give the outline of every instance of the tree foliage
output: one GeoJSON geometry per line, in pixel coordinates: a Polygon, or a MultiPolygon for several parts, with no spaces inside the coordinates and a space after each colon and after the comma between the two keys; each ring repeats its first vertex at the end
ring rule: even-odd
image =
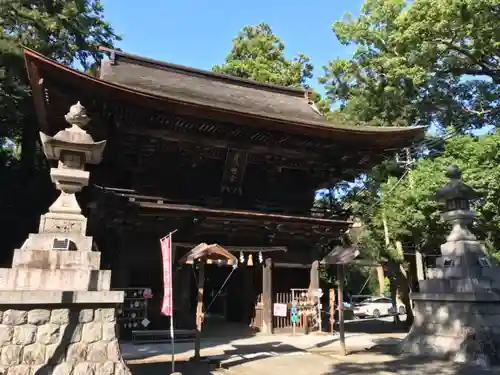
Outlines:
{"type": "Polygon", "coordinates": [[[334,23],[333,30],[340,42],[346,45],[354,44],[357,48],[351,59],[333,59],[325,68],[325,74],[320,81],[326,85],[329,99],[341,103],[336,115],[345,121],[383,125],[434,125],[442,128],[451,127],[461,130],[472,127],[478,128],[487,124],[496,126],[500,124],[499,102],[500,94],[499,80],[500,76],[500,37],[499,8],[497,0],[366,0],[361,15],[356,18],[348,14],[341,20],[334,23]]]}
{"type": "Polygon", "coordinates": [[[464,177],[471,176],[471,181],[487,194],[480,209],[481,229],[489,239],[490,247],[497,248],[497,211],[499,203],[495,187],[491,184],[491,177],[496,175],[495,160],[500,149],[497,134],[486,134],[477,138],[468,135],[456,136],[466,129],[486,125],[498,125],[500,92],[498,86],[500,34],[499,9],[497,0],[418,0],[410,3],[402,0],[368,0],[363,7],[361,15],[355,19],[349,15],[334,24],[333,29],[340,41],[345,44],[356,43],[357,49],[351,59],[338,59],[331,61],[322,80],[327,83],[330,98],[341,101],[342,105],[334,115],[360,123],[374,123],[384,125],[437,125],[448,130],[448,140],[427,142],[427,153],[412,152],[417,161],[412,171],[405,175],[404,169],[388,162],[377,167],[346,195],[344,202],[366,225],[359,239],[372,249],[373,256],[401,260],[400,251],[394,245],[395,241],[404,241],[425,252],[437,247],[444,229],[440,222],[436,203],[430,200],[430,194],[444,182],[443,168],[453,162],[464,168],[464,177]],[[390,247],[385,246],[386,231],[391,236],[390,247]]]}
{"type": "Polygon", "coordinates": [[[119,39],[110,24],[104,20],[102,3],[98,0],[37,0],[33,1],[19,0],[0,1],[0,120],[1,130],[0,137],[8,137],[14,140],[19,140],[22,126],[26,119],[26,114],[32,111],[32,102],[30,98],[24,62],[22,61],[21,45],[31,48],[66,65],[78,65],[84,69],[88,68],[96,61],[100,61],[101,55],[97,47],[101,45],[111,47],[114,41],[119,39]]]}
{"type": "MultiPolygon", "coordinates": [[[[320,81],[326,85],[328,98],[339,106],[331,115],[337,121],[386,126],[432,126],[448,135],[440,140],[439,136],[422,147],[412,149],[411,156],[416,160],[410,172],[390,161],[377,166],[371,173],[360,177],[359,182],[344,195],[343,204],[364,224],[356,240],[367,256],[387,263],[403,294],[407,292],[408,284],[400,264],[405,261],[405,254],[417,249],[430,255],[438,252],[447,228],[441,220],[437,203],[431,200],[431,194],[445,183],[444,168],[454,162],[463,169],[464,179],[486,195],[478,207],[479,223],[475,229],[487,243],[489,249],[498,249],[498,212],[500,202],[497,189],[492,182],[498,173],[496,164],[500,148],[497,134],[487,134],[477,137],[462,135],[469,129],[500,125],[500,89],[499,85],[500,45],[500,9],[497,0],[366,0],[358,17],[347,14],[343,19],[334,23],[333,30],[341,44],[357,46],[353,56],[347,59],[335,59],[329,62],[320,81]]],[[[410,299],[402,295],[408,305],[410,299]]]]}
{"type": "Polygon", "coordinates": [[[307,86],[307,80],[311,78],[313,67],[308,57],[301,53],[292,59],[288,59],[285,54],[285,45],[272,31],[268,24],[262,23],[256,26],[247,26],[243,28],[233,40],[231,50],[223,64],[213,66],[213,71],[253,80],[261,82],[293,87],[303,87],[307,86]]]}

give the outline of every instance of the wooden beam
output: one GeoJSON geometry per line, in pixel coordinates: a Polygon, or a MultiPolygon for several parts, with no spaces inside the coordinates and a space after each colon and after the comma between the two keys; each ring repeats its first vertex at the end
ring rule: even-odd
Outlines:
{"type": "MultiPolygon", "coordinates": [[[[220,245],[225,249],[230,252],[253,252],[251,253],[260,252],[275,252],[279,251],[283,252],[287,252],[288,248],[285,246],[261,246],[263,247],[257,246],[230,246],[220,245]]],[[[175,242],[174,245],[180,247],[185,247],[191,249],[198,245],[195,244],[179,242],[175,242]]]]}
{"type": "Polygon", "coordinates": [[[284,262],[275,262],[274,265],[274,267],[279,268],[288,268],[305,269],[309,269],[311,268],[311,264],[294,263],[284,262]]]}
{"type": "Polygon", "coordinates": [[[38,67],[36,66],[34,62],[27,62],[27,66],[29,78],[32,89],[33,98],[39,124],[41,130],[48,133],[49,129],[47,119],[47,112],[45,106],[45,99],[44,80],[40,76],[38,67]]]}
{"type": "Polygon", "coordinates": [[[377,163],[382,159],[380,155],[369,150],[357,150],[353,153],[352,148],[343,153],[341,145],[335,149],[335,154],[328,150],[323,153],[319,153],[309,150],[297,150],[283,147],[283,145],[271,146],[256,145],[246,142],[215,139],[194,135],[180,134],[163,129],[136,129],[130,126],[122,126],[119,131],[126,135],[155,138],[174,143],[189,145],[196,145],[220,149],[234,149],[248,154],[248,163],[259,163],[268,162],[279,167],[287,169],[308,170],[312,173],[332,174],[327,180],[335,180],[334,175],[339,175],[344,171],[352,169],[356,171],[368,170],[372,166],[371,160],[377,163]],[[280,158],[284,160],[275,160],[280,158]]]}
{"type": "Polygon", "coordinates": [[[235,218],[240,217],[245,217],[273,221],[287,221],[291,223],[307,223],[328,226],[348,226],[353,223],[349,221],[318,218],[305,216],[291,215],[272,213],[266,213],[254,211],[220,209],[216,209],[198,206],[188,205],[161,203],[144,202],[136,201],[136,203],[139,207],[144,208],[182,212],[188,212],[194,215],[197,213],[209,216],[224,216],[224,215],[235,218]]]}

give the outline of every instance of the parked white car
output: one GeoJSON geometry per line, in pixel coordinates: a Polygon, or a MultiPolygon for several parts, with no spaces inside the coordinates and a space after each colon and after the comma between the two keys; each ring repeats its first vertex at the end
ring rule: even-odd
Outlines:
{"type": "MultiPolygon", "coordinates": [[[[363,301],[362,303],[358,304],[353,307],[354,315],[361,318],[366,317],[373,317],[378,318],[384,316],[392,315],[393,308],[391,299],[387,297],[373,297],[363,301]]],[[[397,313],[401,315],[405,314],[406,312],[405,306],[402,304],[397,304],[397,313]]]]}

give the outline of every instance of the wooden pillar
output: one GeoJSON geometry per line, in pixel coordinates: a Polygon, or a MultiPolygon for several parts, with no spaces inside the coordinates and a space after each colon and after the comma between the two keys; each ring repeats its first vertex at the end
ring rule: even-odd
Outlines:
{"type": "Polygon", "coordinates": [[[311,264],[310,275],[310,279],[308,291],[309,291],[309,297],[312,298],[316,289],[319,289],[320,285],[319,270],[319,261],[315,261],[311,264]]]}
{"type": "Polygon", "coordinates": [[[196,326],[195,345],[195,349],[194,360],[200,360],[201,340],[201,335],[203,319],[203,305],[204,283],[204,270],[205,266],[204,261],[199,262],[198,285],[198,293],[196,315],[196,326]]]}
{"type": "Polygon", "coordinates": [[[425,274],[423,258],[421,253],[417,251],[416,250],[415,258],[416,262],[416,266],[417,280],[420,281],[425,280],[425,274]]]}
{"type": "Polygon", "coordinates": [[[345,341],[344,320],[344,306],[343,302],[344,282],[344,267],[342,263],[337,265],[338,289],[338,300],[339,308],[338,306],[339,316],[339,332],[340,338],[341,354],[345,356],[347,354],[346,349],[345,341]]]}
{"type": "Polygon", "coordinates": [[[335,318],[335,290],[336,289],[332,288],[329,291],[329,298],[330,324],[330,330],[332,335],[334,334],[335,328],[334,330],[335,318]]]}
{"type": "Polygon", "coordinates": [[[263,289],[262,293],[263,301],[263,325],[262,329],[264,333],[269,334],[273,334],[273,310],[272,271],[272,262],[271,258],[267,258],[263,267],[263,283],[262,281],[263,289]]]}

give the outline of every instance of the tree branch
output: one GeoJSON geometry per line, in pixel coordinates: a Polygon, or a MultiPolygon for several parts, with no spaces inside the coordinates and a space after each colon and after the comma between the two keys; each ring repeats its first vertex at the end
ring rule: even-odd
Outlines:
{"type": "Polygon", "coordinates": [[[460,68],[460,67],[453,68],[449,70],[452,73],[459,74],[476,75],[483,75],[488,76],[493,79],[496,84],[500,84],[500,70],[492,67],[490,63],[486,63],[483,61],[476,58],[473,54],[466,50],[450,42],[443,40],[438,41],[442,43],[447,46],[448,50],[454,51],[464,56],[470,60],[472,64],[477,66],[481,69],[468,68],[464,67],[460,68]]]}

